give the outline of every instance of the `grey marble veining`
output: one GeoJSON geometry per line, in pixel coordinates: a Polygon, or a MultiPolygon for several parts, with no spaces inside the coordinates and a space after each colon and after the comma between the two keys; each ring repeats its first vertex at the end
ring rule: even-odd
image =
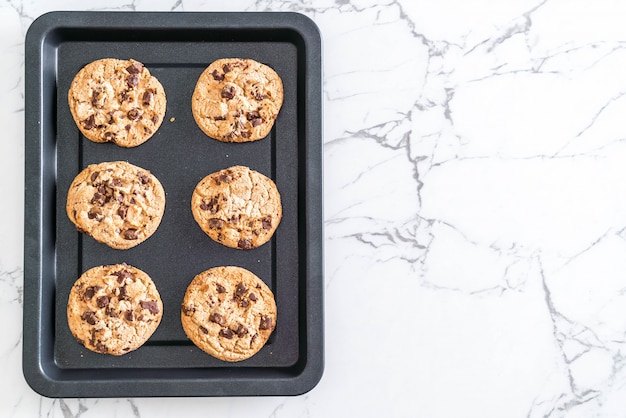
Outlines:
{"type": "Polygon", "coordinates": [[[626,123],[626,25],[626,5],[618,1],[522,0],[511,2],[488,0],[406,1],[164,1],[93,1],[87,6],[61,0],[45,2],[10,0],[0,6],[3,138],[0,142],[0,184],[1,188],[0,315],[5,319],[0,350],[3,367],[0,406],[4,417],[166,417],[176,415],[291,417],[378,416],[417,417],[626,417],[626,123]],[[45,399],[28,388],[21,374],[24,64],[23,37],[32,20],[49,9],[182,11],[237,10],[298,11],[316,21],[323,35],[324,93],[326,368],[320,385],[303,396],[287,398],[137,399],[45,399]]]}

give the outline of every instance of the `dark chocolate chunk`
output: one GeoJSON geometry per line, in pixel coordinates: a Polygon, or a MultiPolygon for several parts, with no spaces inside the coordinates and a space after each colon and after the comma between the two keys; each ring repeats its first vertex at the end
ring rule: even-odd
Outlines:
{"type": "Polygon", "coordinates": [[[224,325],[225,324],[225,320],[223,316],[218,313],[214,313],[210,315],[210,321],[216,323],[220,325],[224,325]]]}
{"type": "Polygon", "coordinates": [[[236,332],[238,337],[240,337],[240,338],[248,334],[248,330],[244,325],[240,324],[239,324],[236,332]]]}
{"type": "Polygon", "coordinates": [[[128,87],[132,88],[138,85],[139,83],[139,75],[135,74],[131,74],[131,75],[127,77],[126,82],[128,86],[128,87]]]}
{"type": "Polygon", "coordinates": [[[81,319],[84,321],[85,321],[90,325],[95,325],[97,321],[97,319],[95,313],[95,312],[90,311],[86,311],[81,315],[81,319]]]}
{"type": "Polygon", "coordinates": [[[224,286],[218,283],[216,283],[216,288],[219,294],[220,293],[225,293],[226,291],[226,290],[224,286]]]}
{"type": "Polygon", "coordinates": [[[101,221],[104,217],[101,212],[101,209],[99,208],[93,207],[88,211],[88,215],[87,213],[89,219],[94,219],[98,221],[101,221]]]}
{"type": "Polygon", "coordinates": [[[118,208],[117,213],[123,220],[124,218],[125,220],[128,209],[128,206],[124,205],[122,205],[118,208]]]}
{"type": "Polygon", "coordinates": [[[83,121],[83,125],[86,130],[90,130],[94,128],[96,126],[95,121],[95,117],[96,116],[92,115],[91,116],[83,121]]]}
{"type": "Polygon", "coordinates": [[[143,67],[143,65],[139,62],[133,62],[133,63],[125,69],[131,74],[138,74],[142,71],[143,67]]]}
{"type": "Polygon", "coordinates": [[[262,220],[262,228],[265,229],[271,229],[272,225],[272,218],[270,217],[263,217],[262,220]]]}
{"type": "Polygon", "coordinates": [[[222,98],[231,99],[234,97],[235,93],[235,88],[232,86],[226,86],[222,89],[221,94],[221,96],[222,98]]]}
{"type": "Polygon", "coordinates": [[[99,172],[97,171],[95,172],[93,172],[90,177],[91,182],[94,182],[97,178],[99,174],[99,172]]]}
{"type": "Polygon", "coordinates": [[[101,296],[96,299],[97,305],[99,308],[103,308],[108,306],[109,302],[109,297],[107,296],[101,296]]]}
{"type": "Polygon", "coordinates": [[[243,283],[239,283],[236,288],[235,296],[240,298],[244,295],[247,289],[245,285],[243,283]]]}
{"type": "Polygon", "coordinates": [[[259,328],[261,330],[267,330],[272,328],[272,322],[273,324],[272,317],[266,316],[262,316],[260,321],[259,328]]]}
{"type": "Polygon", "coordinates": [[[211,229],[221,229],[224,227],[225,223],[223,220],[216,218],[212,218],[208,220],[208,224],[211,229]]]}
{"type": "Polygon", "coordinates": [[[146,309],[152,314],[156,314],[159,312],[159,308],[157,302],[155,301],[142,301],[141,300],[140,305],[142,309],[146,309]]]}
{"type": "Polygon", "coordinates": [[[225,74],[226,73],[227,73],[231,71],[231,68],[229,64],[224,64],[222,68],[225,74]]]}
{"type": "Polygon", "coordinates": [[[130,229],[125,230],[122,234],[123,238],[127,240],[135,240],[139,238],[139,230],[130,228],[132,229],[130,229]]]}
{"type": "Polygon", "coordinates": [[[100,341],[96,343],[95,346],[96,351],[101,353],[105,354],[108,352],[108,348],[101,342],[100,341]]]}
{"type": "Polygon", "coordinates": [[[132,279],[133,277],[131,273],[125,270],[121,270],[119,271],[111,274],[118,277],[117,281],[118,283],[122,283],[126,278],[130,278],[132,279]]]}
{"type": "Polygon", "coordinates": [[[142,103],[145,105],[149,105],[152,103],[154,94],[153,93],[153,92],[148,90],[146,91],[145,91],[142,97],[142,103]]]}
{"type": "Polygon", "coordinates": [[[95,204],[97,204],[101,206],[104,205],[104,204],[106,200],[106,196],[100,193],[96,192],[92,198],[90,202],[90,203],[95,204]]]}
{"type": "Polygon", "coordinates": [[[136,120],[140,118],[141,117],[141,113],[139,109],[135,108],[133,108],[127,112],[127,117],[131,120],[136,120]]]}
{"type": "Polygon", "coordinates": [[[92,286],[89,286],[85,291],[83,295],[83,298],[86,300],[90,300],[94,295],[98,289],[97,289],[92,286]]]}
{"type": "Polygon", "coordinates": [[[223,337],[228,339],[232,339],[234,335],[234,332],[229,328],[224,328],[220,330],[219,335],[223,337]]]}
{"type": "Polygon", "coordinates": [[[224,80],[224,75],[219,73],[217,69],[215,69],[212,73],[213,79],[217,81],[221,81],[224,80]]]}
{"type": "Polygon", "coordinates": [[[253,301],[257,301],[257,297],[255,293],[250,293],[249,295],[249,299],[253,301]]]}
{"type": "Polygon", "coordinates": [[[133,321],[134,319],[134,315],[133,311],[129,310],[125,312],[125,319],[129,321],[133,321]]]}
{"type": "Polygon", "coordinates": [[[251,123],[253,127],[256,127],[262,124],[263,122],[263,120],[261,118],[251,119],[251,123]]]}
{"type": "Polygon", "coordinates": [[[240,239],[238,242],[238,248],[243,249],[252,249],[252,243],[250,239],[240,239]]]}
{"type": "Polygon", "coordinates": [[[150,180],[150,176],[145,173],[140,171],[140,172],[136,173],[139,178],[142,184],[145,184],[150,183],[151,179],[150,180]]]}

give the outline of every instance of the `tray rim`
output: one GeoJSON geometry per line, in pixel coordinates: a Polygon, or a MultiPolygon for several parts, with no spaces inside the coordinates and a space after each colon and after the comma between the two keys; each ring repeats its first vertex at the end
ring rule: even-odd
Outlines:
{"type": "Polygon", "coordinates": [[[324,367],[323,248],[322,113],[321,91],[322,71],[321,33],[315,23],[305,15],[294,12],[137,12],[115,11],[53,11],[39,16],[28,29],[25,40],[25,145],[24,288],[22,370],[27,383],[35,392],[47,397],[163,397],[256,396],[299,395],[310,391],[321,379],[324,367]],[[50,181],[44,182],[54,168],[47,164],[44,155],[57,150],[43,144],[45,107],[41,80],[45,71],[44,46],[58,29],[83,29],[106,28],[127,31],[131,24],[133,29],[159,31],[187,29],[208,30],[287,30],[296,32],[304,42],[305,70],[305,113],[303,130],[306,134],[304,166],[304,197],[307,216],[304,221],[307,244],[304,262],[305,279],[304,310],[306,321],[304,364],[297,370],[268,370],[270,375],[266,380],[250,378],[239,371],[230,378],[211,380],[194,371],[191,377],[182,377],[179,369],[150,369],[146,378],[140,379],[107,378],[95,381],[63,379],[57,367],[46,363],[41,346],[42,333],[42,303],[46,295],[43,289],[46,271],[43,265],[45,257],[51,257],[43,242],[44,229],[56,224],[54,217],[46,214],[43,209],[43,193],[49,193],[50,181]],[[316,321],[311,322],[312,315],[317,315],[316,321]]]}

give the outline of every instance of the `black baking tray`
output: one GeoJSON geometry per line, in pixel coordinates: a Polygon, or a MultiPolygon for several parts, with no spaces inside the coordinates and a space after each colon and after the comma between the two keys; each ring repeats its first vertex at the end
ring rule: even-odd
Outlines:
{"type": "Polygon", "coordinates": [[[49,397],[116,397],[298,395],[315,387],[323,373],[323,316],[321,38],[315,23],[298,13],[87,12],[51,12],[40,17],[30,26],[25,43],[25,226],[23,344],[23,372],[28,383],[36,392],[49,397]],[[235,265],[247,268],[263,279],[275,293],[278,310],[277,327],[265,347],[250,359],[236,363],[220,362],[196,348],[186,337],[180,323],[180,306],[186,287],[197,273],[218,265],[235,265]],[[165,306],[162,323],[144,347],[120,357],[92,353],[76,342],[67,327],[66,304],[70,288],[81,273],[93,266],[125,262],[146,271],[157,285],[165,306]],[[83,138],[72,119],[67,103],[67,92],[74,75],[88,62],[104,57],[140,60],[163,84],[167,98],[167,112],[162,126],[151,139],[137,148],[125,149],[110,143],[97,144],[83,138]],[[114,250],[78,232],[65,214],[66,193],[74,176],[88,164],[121,159],[150,170],[163,183],[168,201],[159,230],[145,242],[130,250],[114,250]],[[195,124],[191,111],[191,96],[199,75],[213,60],[226,57],[251,58],[273,67],[283,80],[285,94],[283,106],[268,138],[247,144],[223,143],[206,137],[195,124]],[[210,240],[195,223],[189,206],[194,185],[207,174],[232,165],[246,165],[274,179],[282,196],[283,219],[270,243],[248,251],[227,248],[210,240]]]}

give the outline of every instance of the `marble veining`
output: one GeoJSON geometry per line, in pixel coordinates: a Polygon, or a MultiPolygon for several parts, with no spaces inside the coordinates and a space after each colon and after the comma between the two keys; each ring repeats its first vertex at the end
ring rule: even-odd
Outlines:
{"type": "Polygon", "coordinates": [[[626,109],[626,43],[626,3],[606,0],[473,0],[301,1],[99,0],[82,6],[70,1],[7,0],[0,6],[3,139],[0,143],[1,192],[0,313],[5,320],[0,350],[3,368],[0,401],[3,416],[84,418],[103,416],[154,417],[186,415],[285,417],[379,416],[416,417],[626,417],[626,247],[626,109]],[[22,253],[23,192],[24,34],[34,19],[49,10],[83,10],[244,11],[294,11],[306,14],[319,25],[323,38],[326,360],[325,376],[316,388],[300,397],[176,399],[46,399],[29,390],[21,374],[22,253]]]}

